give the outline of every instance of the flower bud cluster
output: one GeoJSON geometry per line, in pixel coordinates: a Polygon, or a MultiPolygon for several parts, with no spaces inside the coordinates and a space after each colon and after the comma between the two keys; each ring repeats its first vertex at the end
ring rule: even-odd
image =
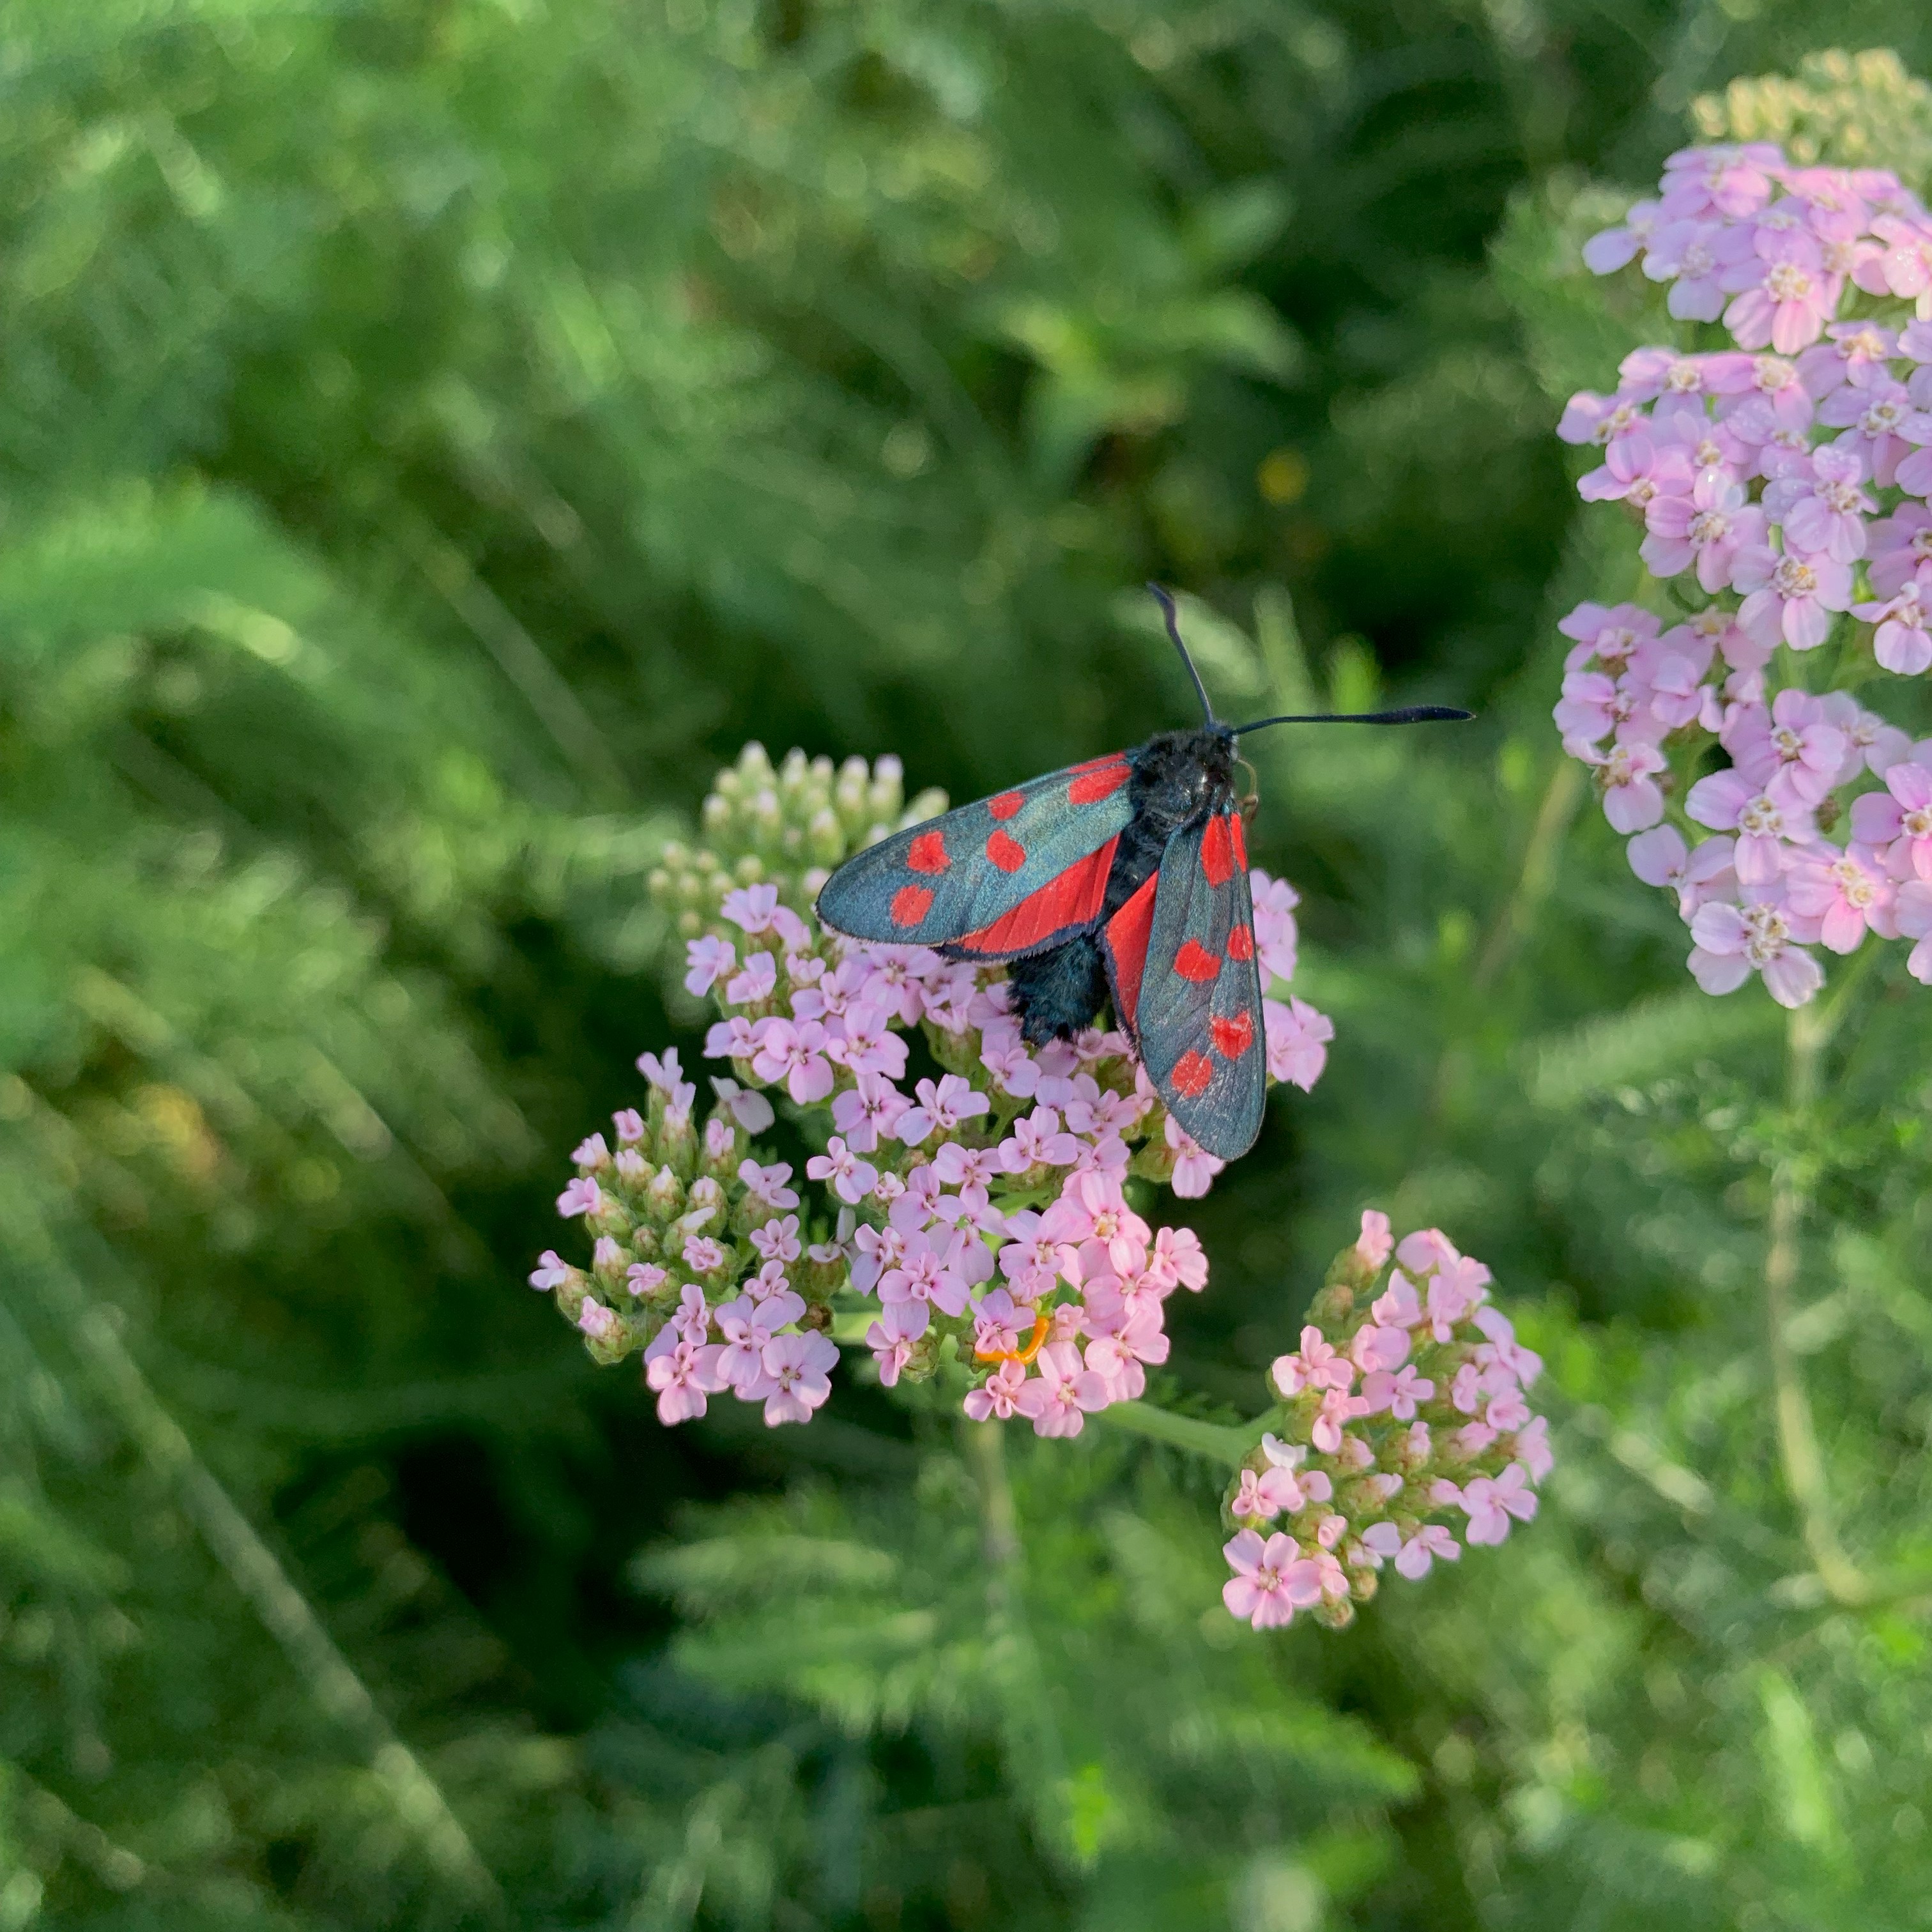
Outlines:
{"type": "Polygon", "coordinates": [[[831,1325],[830,1294],[844,1274],[842,1248],[804,1244],[790,1166],[755,1159],[748,1138],[774,1118],[764,1097],[716,1082],[717,1105],[700,1130],[695,1124],[696,1086],[685,1081],[675,1049],[639,1058],[648,1085],[644,1110],[624,1108],[613,1117],[613,1141],[593,1133],[574,1151],[577,1175],[556,1200],[560,1215],[582,1220],[593,1242],[591,1268],[583,1270],[547,1250],[529,1279],[532,1287],[553,1293],[560,1311],[580,1329],[594,1360],[614,1364],[640,1348],[661,1419],[671,1424],[706,1413],[707,1396],[725,1392],[764,1404],[768,1424],[805,1420],[830,1392],[825,1372],[838,1358],[824,1331],[831,1325]]]}
{"type": "MultiPolygon", "coordinates": [[[[1142,1394],[1147,1366],[1167,1358],[1162,1304],[1177,1286],[1203,1287],[1207,1262],[1190,1230],[1151,1226],[1129,1198],[1138,1183],[1198,1197],[1221,1168],[1168,1116],[1124,1034],[1096,1028],[1036,1049],[1024,1040],[1001,967],[950,961],[928,948],[859,944],[816,928],[806,914],[826,866],[888,830],[900,800],[897,760],[834,772],[792,755],[777,773],[752,746],[706,804],[723,847],[668,857],[656,890],[687,927],[686,988],[717,1004],[704,1052],[730,1070],[711,1079],[718,1107],[699,1136],[674,1054],[639,1062],[654,1084],[643,1138],[610,1154],[599,1136],[584,1144],[559,1211],[585,1216],[601,1258],[589,1277],[547,1254],[532,1284],[552,1289],[602,1360],[642,1345],[664,1420],[698,1414],[722,1388],[766,1403],[767,1420],[803,1420],[824,1396],[824,1372],[836,1356],[824,1331],[868,1348],[884,1384],[944,1376],[972,1418],[1024,1417],[1041,1435],[1078,1434],[1087,1413],[1142,1394]],[[811,1144],[805,1204],[787,1186],[791,1172],[742,1142],[773,1125],[776,1096],[811,1144]],[[694,1205],[716,1207],[716,1220],[685,1229],[694,1205]],[[668,1135],[685,1166],[660,1150],[668,1135]]],[[[1270,1077],[1308,1089],[1323,1070],[1331,1024],[1286,988],[1297,963],[1293,890],[1258,870],[1251,874],[1270,1077]]]]}
{"type": "Polygon", "coordinates": [[[1690,148],[1670,158],[1659,195],[1585,247],[1586,262],[1604,274],[1637,260],[1680,321],[1724,326],[1735,346],[1706,352],[1648,346],[1625,358],[1615,393],[1573,397],[1558,434],[1603,453],[1578,486],[1586,500],[1617,500],[1642,528],[1640,557],[1669,601],[1663,616],[1634,604],[1579,605],[1558,626],[1573,641],[1556,719],[1568,752],[1594,769],[1604,809],[1642,880],[1673,891],[1694,941],[1689,968],[1707,992],[1730,992],[1756,972],[1780,1004],[1803,1005],[1823,983],[1814,946],[1849,954],[1870,933],[1916,940],[1908,968],[1932,983],[1932,752],[1864,705],[1866,688],[1932,669],[1932,216],[1890,172],[1792,166],[1772,146],[1690,148]]]}
{"type": "Polygon", "coordinates": [[[843,857],[907,824],[919,822],[946,809],[946,796],[936,790],[922,793],[907,808],[900,760],[888,754],[870,764],[855,756],[837,767],[825,756],[809,760],[796,748],[775,768],[761,744],[746,745],[736,764],[720,772],[700,812],[703,842],[695,851],[677,842],[667,844],[648,882],[654,898],[673,914],[680,938],[690,939],[716,923],[724,895],[735,887],[770,882],[794,910],[806,911],[830,872],[843,857]]]}
{"type": "Polygon", "coordinates": [[[1227,1609],[1258,1630],[1286,1623],[1303,1609],[1334,1628],[1352,1621],[1354,1604],[1370,1599],[1384,1563],[1411,1580],[1425,1576],[1436,1562],[1458,1560],[1462,1544],[1496,1544],[1538,1510],[1535,1487],[1552,1465],[1546,1419],[1532,1412],[1524,1395],[1542,1370],[1539,1357],[1516,1342],[1510,1322],[1489,1302],[1490,1270],[1430,1228],[1394,1244],[1386,1216],[1366,1211],[1358,1241],[1338,1256],[1295,1351],[1275,1360],[1269,1378],[1282,1400],[1224,1500],[1225,1517],[1237,1530],[1223,1550],[1233,1574],[1222,1590],[1227,1609]]]}

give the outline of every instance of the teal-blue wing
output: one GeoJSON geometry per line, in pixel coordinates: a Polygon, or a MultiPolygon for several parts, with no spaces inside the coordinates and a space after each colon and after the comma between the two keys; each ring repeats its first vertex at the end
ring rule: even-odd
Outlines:
{"type": "Polygon", "coordinates": [[[1093,925],[1100,916],[1117,841],[1132,818],[1130,763],[1124,753],[1054,772],[887,837],[847,861],[822,887],[816,905],[820,921],[832,930],[860,940],[940,947],[958,956],[994,960],[1037,952],[1093,925]]]}

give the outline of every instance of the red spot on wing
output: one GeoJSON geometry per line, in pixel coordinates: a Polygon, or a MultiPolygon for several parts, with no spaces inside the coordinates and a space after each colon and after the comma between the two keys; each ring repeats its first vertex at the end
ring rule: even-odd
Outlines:
{"type": "Polygon", "coordinates": [[[1024,794],[1018,791],[1011,791],[998,795],[988,801],[988,810],[996,820],[1004,821],[1010,819],[1019,812],[1025,802],[1024,794]]]}
{"type": "Polygon", "coordinates": [[[931,874],[945,871],[951,862],[940,832],[934,829],[921,833],[913,839],[908,851],[907,862],[910,869],[920,873],[931,874]]]}
{"type": "Polygon", "coordinates": [[[1108,921],[1104,938],[1113,965],[1118,1020],[1130,1034],[1136,1026],[1138,998],[1150,939],[1158,877],[1151,874],[1108,921]]]}
{"type": "Polygon", "coordinates": [[[929,888],[908,885],[898,890],[894,896],[890,905],[891,916],[896,924],[908,928],[916,926],[924,920],[932,903],[934,895],[929,888]]]}
{"type": "Polygon", "coordinates": [[[1025,864],[1027,855],[1023,847],[1002,830],[996,829],[988,838],[985,848],[986,857],[994,865],[1008,874],[1016,872],[1025,864]]]}
{"type": "Polygon", "coordinates": [[[1205,1054],[1191,1048],[1177,1061],[1170,1076],[1170,1083],[1175,1090],[1187,1098],[1196,1098],[1206,1090],[1213,1077],[1213,1066],[1205,1054]]]}
{"type": "Polygon", "coordinates": [[[1238,924],[1229,932],[1226,946],[1227,956],[1238,961],[1245,961],[1252,957],[1256,950],[1252,929],[1246,924],[1238,924]]]}
{"type": "Polygon", "coordinates": [[[1216,1016],[1211,1019],[1210,1030],[1214,1048],[1225,1058],[1232,1060],[1239,1058],[1252,1044],[1254,1030],[1252,1016],[1244,1010],[1233,1017],[1216,1016]]]}
{"type": "Polygon", "coordinates": [[[1203,832],[1199,852],[1201,868],[1211,887],[1218,888],[1226,884],[1232,874],[1234,862],[1228,830],[1232,814],[1219,812],[1209,818],[1203,832]]]}
{"type": "Polygon", "coordinates": [[[1229,834],[1234,863],[1245,869],[1248,862],[1245,838],[1245,815],[1235,814],[1228,819],[1230,830],[1229,834]]]}
{"type": "Polygon", "coordinates": [[[1024,952],[1068,927],[1084,924],[1098,917],[1104,904],[1106,883],[1118,842],[1118,835],[1099,849],[1073,863],[989,926],[963,935],[956,944],[962,949],[986,955],[1024,952]]]}
{"type": "Polygon", "coordinates": [[[1101,763],[1075,777],[1068,788],[1069,802],[1077,806],[1100,802],[1111,796],[1129,780],[1130,768],[1124,760],[1101,763]]]}
{"type": "Polygon", "coordinates": [[[1174,959],[1173,970],[1181,976],[1197,984],[1212,981],[1220,973],[1221,960],[1190,938],[1180,946],[1174,959]]]}

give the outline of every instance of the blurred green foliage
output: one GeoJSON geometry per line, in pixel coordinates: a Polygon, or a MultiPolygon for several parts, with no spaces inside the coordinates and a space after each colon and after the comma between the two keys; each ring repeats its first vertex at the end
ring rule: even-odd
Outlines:
{"type": "Polygon", "coordinates": [[[1574,268],[1576,241],[1702,116],[1832,144],[1914,123],[1916,97],[1816,63],[1787,91],[1716,92],[1834,45],[1932,57],[1917,19],[1862,0],[1234,0],[911,5],[904,0],[8,0],[0,26],[0,1927],[1894,1927],[1927,1923],[1928,1081],[1922,994],[1874,980],[1797,1038],[1754,992],[1713,1002],[1689,988],[1676,921],[1633,883],[1550,734],[1556,610],[1634,568],[1605,517],[1575,522],[1554,410],[1655,320],[1574,268]],[[910,781],[970,796],[1185,716],[1186,691],[1130,586],[1156,572],[1197,591],[1194,631],[1218,692],[1357,708],[1384,684],[1486,709],[1462,742],[1265,740],[1259,856],[1304,889],[1306,990],[1339,1023],[1329,1072],[1202,1206],[1215,1280],[1180,1326],[1168,1400],[1243,1408],[1362,1204],[1442,1225],[1493,1266],[1556,1382],[1564,1460],[1534,1531],[1379,1600],[1353,1631],[1252,1640],[1218,1612],[1212,1474],[1119,1436],[1012,1442],[848,1385],[811,1430],[658,1429],[629,1378],[596,1376],[520,1276],[545,1239],[562,1150],[629,1092],[631,1056],[690,1027],[643,888],[656,854],[741,740],[905,757],[910,781]]]}

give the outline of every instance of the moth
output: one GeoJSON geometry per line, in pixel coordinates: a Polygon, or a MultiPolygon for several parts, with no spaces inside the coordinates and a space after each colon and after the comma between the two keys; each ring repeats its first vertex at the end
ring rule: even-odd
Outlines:
{"type": "Polygon", "coordinates": [[[816,904],[823,925],[856,940],[928,946],[953,959],[1008,963],[1011,1007],[1031,1044],[1070,1036],[1094,1022],[1108,1004],[1174,1119],[1205,1152],[1225,1160],[1242,1156],[1258,1136],[1265,1099],[1265,1046],[1242,808],[1233,784],[1242,735],[1287,723],[1403,724],[1469,718],[1467,711],[1430,705],[1373,713],[1277,716],[1234,725],[1217,720],[1166,590],[1150,584],[1203,708],[1203,723],[1031,780],[882,839],[844,862],[823,886],[816,904]]]}

